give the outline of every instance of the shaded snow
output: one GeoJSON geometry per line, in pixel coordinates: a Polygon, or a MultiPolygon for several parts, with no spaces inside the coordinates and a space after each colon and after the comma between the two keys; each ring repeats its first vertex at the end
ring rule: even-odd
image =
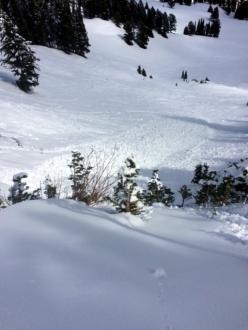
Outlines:
{"type": "Polygon", "coordinates": [[[138,329],[151,330],[173,329],[180,330],[208,329],[215,330],[246,330],[248,322],[247,306],[248,302],[247,277],[248,272],[247,249],[241,244],[227,240],[214,234],[219,222],[174,209],[155,208],[152,222],[135,223],[137,218],[111,214],[105,210],[89,208],[71,201],[51,201],[24,202],[1,212],[0,229],[0,270],[1,274],[0,289],[0,324],[1,330],[23,329],[28,330],[80,329],[95,330],[123,329],[128,330],[138,329]]]}

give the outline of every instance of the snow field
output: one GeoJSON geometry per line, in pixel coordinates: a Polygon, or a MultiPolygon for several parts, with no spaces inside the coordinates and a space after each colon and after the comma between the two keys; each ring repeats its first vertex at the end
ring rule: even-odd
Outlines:
{"type": "Polygon", "coordinates": [[[52,200],[20,203],[1,212],[0,231],[0,250],[1,292],[0,325],[3,330],[28,329],[67,330],[78,330],[83,328],[89,330],[128,329],[160,330],[164,329],[187,330],[197,329],[226,330],[245,330],[248,322],[247,307],[248,302],[247,281],[247,248],[243,245],[226,239],[219,233],[215,232],[219,225],[217,221],[203,218],[189,211],[164,209],[159,207],[154,209],[153,220],[144,222],[133,216],[111,214],[110,210],[89,208],[71,201],[52,200]]]}

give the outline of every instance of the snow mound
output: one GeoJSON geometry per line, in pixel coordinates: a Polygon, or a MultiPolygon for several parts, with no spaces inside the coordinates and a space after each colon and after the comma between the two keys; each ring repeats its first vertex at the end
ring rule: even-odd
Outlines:
{"type": "Polygon", "coordinates": [[[215,234],[220,222],[177,209],[154,208],[153,220],[144,222],[142,226],[139,219],[135,223],[134,218],[115,214],[106,209],[96,209],[68,200],[50,200],[44,201],[23,202],[0,212],[0,270],[1,274],[0,289],[0,328],[4,330],[24,329],[29,330],[69,330],[85,329],[90,330],[107,330],[111,329],[128,330],[138,329],[151,330],[175,329],[180,330],[204,329],[219,330],[244,330],[248,324],[247,313],[248,300],[247,279],[248,274],[247,261],[247,247],[215,234]]]}

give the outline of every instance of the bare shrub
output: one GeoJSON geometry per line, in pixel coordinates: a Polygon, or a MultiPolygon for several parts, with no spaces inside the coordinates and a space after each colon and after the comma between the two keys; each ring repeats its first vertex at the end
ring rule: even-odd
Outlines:
{"type": "Polygon", "coordinates": [[[95,205],[100,202],[105,200],[110,194],[113,185],[115,180],[112,173],[113,166],[116,158],[115,150],[110,155],[104,152],[98,152],[92,148],[91,150],[86,156],[82,156],[80,152],[72,151],[72,160],[68,167],[71,169],[71,174],[69,178],[72,182],[71,189],[72,187],[72,199],[84,202],[88,205],[95,205]]]}

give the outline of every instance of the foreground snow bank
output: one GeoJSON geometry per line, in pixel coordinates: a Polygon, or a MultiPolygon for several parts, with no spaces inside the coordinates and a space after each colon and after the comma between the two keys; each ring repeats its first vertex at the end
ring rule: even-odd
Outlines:
{"type": "Polygon", "coordinates": [[[203,209],[200,211],[198,213],[209,218],[215,218],[220,224],[216,231],[217,232],[223,235],[226,239],[241,243],[247,246],[248,242],[248,205],[236,204],[232,204],[215,210],[214,212],[203,209]]]}
{"type": "Polygon", "coordinates": [[[0,329],[44,330],[79,330],[83,329],[92,330],[110,329],[127,330],[155,330],[160,329],[191,330],[195,329],[228,330],[246,330],[248,325],[248,294],[247,283],[248,271],[247,246],[228,240],[215,232],[220,223],[183,210],[155,208],[152,220],[144,222],[134,217],[112,214],[107,210],[89,208],[71,201],[42,201],[24,202],[0,212],[0,270],[1,274],[0,289],[0,329]]]}

